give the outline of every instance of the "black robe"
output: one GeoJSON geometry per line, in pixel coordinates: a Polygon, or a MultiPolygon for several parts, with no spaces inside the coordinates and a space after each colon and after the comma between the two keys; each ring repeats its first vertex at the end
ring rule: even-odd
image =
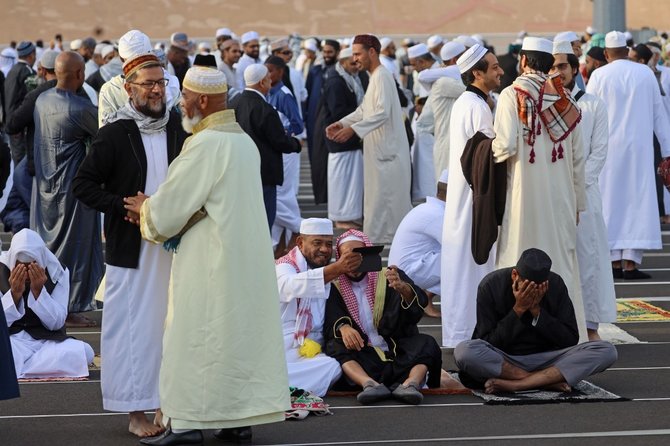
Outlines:
{"type": "Polygon", "coordinates": [[[0,395],[0,400],[4,400],[19,397],[20,395],[9,335],[4,309],[0,306],[0,395]]]}

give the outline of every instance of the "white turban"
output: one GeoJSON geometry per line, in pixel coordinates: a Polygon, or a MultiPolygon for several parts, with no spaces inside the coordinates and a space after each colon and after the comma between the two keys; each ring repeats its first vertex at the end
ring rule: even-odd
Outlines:
{"type": "Polygon", "coordinates": [[[262,64],[252,64],[247,67],[244,72],[244,77],[245,85],[249,86],[257,84],[265,78],[268,74],[268,70],[266,66],[262,64]]]}
{"type": "Polygon", "coordinates": [[[151,52],[152,48],[150,40],[148,36],[140,31],[136,30],[131,30],[122,36],[119,40],[118,50],[119,52],[119,56],[126,61],[140,55],[146,54],[151,52]]]}

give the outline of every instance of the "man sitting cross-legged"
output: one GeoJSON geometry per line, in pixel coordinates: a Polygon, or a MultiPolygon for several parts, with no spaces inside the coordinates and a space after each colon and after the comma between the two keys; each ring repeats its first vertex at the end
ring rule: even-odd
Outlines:
{"type": "Polygon", "coordinates": [[[333,239],[333,224],[329,219],[309,218],[302,221],[296,247],[275,262],[279,290],[284,342],[289,381],[289,385],[310,391],[319,396],[324,396],[331,385],[341,377],[341,367],[335,359],[320,353],[323,347],[323,331],[325,310],[331,287],[331,281],[343,274],[355,271],[361,263],[361,254],[353,252],[339,258],[337,262],[331,263],[333,239]]]}
{"type": "Polygon", "coordinates": [[[477,321],[472,340],[461,342],[454,351],[454,358],[462,374],[479,382],[483,382],[486,393],[509,392],[542,388],[560,391],[568,391],[581,380],[593,374],[604,371],[617,360],[617,351],[613,345],[604,341],[593,341],[577,345],[578,332],[575,314],[565,283],[559,275],[550,271],[552,261],[546,253],[538,249],[531,248],[523,252],[516,266],[495,271],[484,277],[479,286],[477,297],[477,321]]]}
{"type": "MultiPolygon", "coordinates": [[[[364,388],[356,397],[361,404],[370,404],[392,396],[406,404],[420,404],[424,398],[420,390],[426,380],[429,387],[439,387],[441,374],[441,351],[436,341],[430,336],[418,332],[417,324],[423,315],[428,299],[423,290],[417,286],[398,267],[392,266],[378,272],[342,274],[337,280],[326,305],[326,320],[323,333],[326,338],[326,353],[338,360],[349,382],[364,388]]],[[[351,229],[337,239],[337,257],[348,256],[357,247],[372,246],[365,233],[351,229]]]]}

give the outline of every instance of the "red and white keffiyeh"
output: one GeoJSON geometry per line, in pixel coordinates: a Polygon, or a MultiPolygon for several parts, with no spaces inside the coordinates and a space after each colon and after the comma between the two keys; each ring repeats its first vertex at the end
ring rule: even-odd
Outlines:
{"type": "MultiPolygon", "coordinates": [[[[299,345],[303,345],[306,337],[307,338],[313,327],[313,318],[309,303],[309,299],[303,299],[297,298],[297,311],[294,335],[295,342],[299,345]]],[[[284,256],[276,260],[276,264],[289,264],[295,269],[297,273],[304,272],[300,270],[297,257],[299,250],[300,249],[296,246],[284,256]]]]}

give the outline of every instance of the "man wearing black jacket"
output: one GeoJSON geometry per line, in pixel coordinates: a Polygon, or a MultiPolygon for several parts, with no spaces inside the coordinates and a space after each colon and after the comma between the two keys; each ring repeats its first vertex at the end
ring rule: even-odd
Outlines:
{"type": "Polygon", "coordinates": [[[472,340],[462,342],[455,348],[454,357],[460,371],[468,378],[483,382],[486,393],[509,392],[542,388],[559,391],[568,391],[581,380],[593,374],[604,371],[617,360],[617,351],[613,345],[605,341],[592,341],[577,345],[579,337],[574,309],[565,284],[560,276],[550,271],[551,261],[547,254],[538,249],[532,248],[523,252],[516,266],[495,271],[487,275],[480,283],[477,294],[477,321],[472,340]]]}
{"type": "Polygon", "coordinates": [[[266,98],[271,86],[268,70],[263,64],[252,64],[245,69],[244,78],[246,86],[245,90],[232,101],[231,106],[235,111],[237,121],[244,131],[252,138],[259,150],[261,158],[261,175],[264,201],[270,230],[271,229],[276,215],[276,187],[284,183],[282,153],[298,153],[302,150],[300,143],[297,139],[287,135],[281,122],[278,112],[267,102],[266,98]]]}
{"type": "Polygon", "coordinates": [[[122,198],[137,195],[139,191],[148,195],[153,194],[166,177],[168,166],[178,155],[186,137],[177,114],[166,109],[164,71],[155,55],[146,54],[126,61],[124,68],[125,89],[131,99],[117,113],[111,122],[100,129],[73,182],[73,194],[83,203],[105,214],[104,228],[106,239],[106,281],[101,343],[102,366],[101,381],[104,409],[130,413],[129,431],[140,437],[157,435],[162,430],[157,420],[153,423],[146,419],[144,411],[159,409],[158,382],[164,321],[167,311],[168,287],[172,255],[160,246],[142,240],[139,228],[126,217],[137,219],[137,215],[127,215],[122,198]]]}

